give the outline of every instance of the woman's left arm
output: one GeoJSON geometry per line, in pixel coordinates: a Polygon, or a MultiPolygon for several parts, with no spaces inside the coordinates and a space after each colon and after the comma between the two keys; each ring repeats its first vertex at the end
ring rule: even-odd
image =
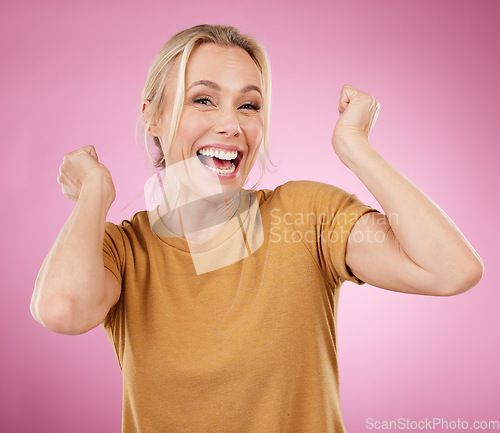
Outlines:
{"type": "Polygon", "coordinates": [[[449,217],[421,191],[386,161],[368,142],[368,135],[377,118],[380,106],[374,97],[346,84],[342,89],[339,105],[340,117],[335,127],[332,139],[333,148],[343,163],[363,182],[379,203],[386,215],[374,212],[366,214],[357,221],[349,236],[346,253],[346,263],[354,275],[369,284],[390,290],[408,293],[443,296],[463,293],[478,283],[483,275],[483,263],[478,255],[449,217]]]}

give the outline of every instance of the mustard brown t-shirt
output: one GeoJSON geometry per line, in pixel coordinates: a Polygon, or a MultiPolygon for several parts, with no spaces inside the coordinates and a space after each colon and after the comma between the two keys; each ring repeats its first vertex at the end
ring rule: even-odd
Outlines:
{"type": "Polygon", "coordinates": [[[313,181],[293,181],[272,190],[242,191],[252,196],[258,205],[258,213],[242,212],[208,241],[194,245],[182,238],[152,231],[147,211],[137,213],[133,218],[118,225],[107,223],[103,250],[104,264],[122,283],[121,297],[102,323],[114,348],[123,376],[123,401],[122,432],[127,433],[180,432],[184,433],[327,432],[345,432],[340,409],[336,319],[340,286],[346,280],[361,284],[350,272],[345,263],[345,251],[349,232],[360,217],[373,209],[339,188],[313,181]],[[219,258],[233,254],[235,236],[241,238],[243,231],[255,241],[245,239],[243,258],[221,267],[219,258]],[[262,230],[251,230],[257,224],[262,230]],[[248,245],[258,245],[255,251],[248,245]]]}

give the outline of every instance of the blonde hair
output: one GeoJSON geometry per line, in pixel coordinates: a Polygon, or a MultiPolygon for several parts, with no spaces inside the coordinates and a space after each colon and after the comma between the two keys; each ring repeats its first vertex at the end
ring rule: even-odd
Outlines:
{"type": "Polygon", "coordinates": [[[165,159],[159,138],[153,137],[154,144],[158,152],[158,156],[153,159],[149,150],[147,137],[149,129],[160,117],[165,107],[165,87],[177,59],[180,59],[178,74],[178,79],[170,128],[166,148],[170,147],[177,131],[182,111],[185,94],[185,73],[190,54],[195,47],[204,43],[213,43],[223,46],[242,48],[248,53],[260,71],[262,80],[264,131],[263,141],[259,150],[258,162],[262,173],[257,183],[258,185],[264,176],[266,165],[266,159],[273,165],[270,158],[268,147],[268,136],[270,115],[271,93],[271,73],[269,59],[262,45],[250,35],[241,34],[237,28],[229,26],[213,25],[199,25],[178,32],[166,42],[152,63],[142,94],[141,106],[145,100],[151,103],[141,116],[145,131],[144,136],[147,152],[154,168],[165,167],[165,159]]]}

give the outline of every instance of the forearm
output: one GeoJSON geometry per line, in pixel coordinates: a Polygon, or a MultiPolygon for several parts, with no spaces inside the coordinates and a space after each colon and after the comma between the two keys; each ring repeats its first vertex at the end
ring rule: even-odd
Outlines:
{"type": "Polygon", "coordinates": [[[102,250],[106,215],[112,200],[104,194],[96,183],[89,183],[82,186],[81,194],[72,213],[63,227],[41,268],[35,284],[31,308],[34,317],[46,327],[57,332],[72,333],[72,329],[83,329],[105,297],[105,283],[102,250]]]}
{"type": "MultiPolygon", "coordinates": [[[[453,283],[450,279],[454,277],[469,279],[479,279],[482,272],[482,262],[477,254],[456,226],[446,214],[420,190],[378,154],[368,141],[360,142],[355,145],[341,146],[341,159],[365,185],[377,200],[387,216],[391,229],[405,254],[418,266],[424,269],[439,280],[453,283]]],[[[463,280],[464,285],[469,284],[463,280]]]]}

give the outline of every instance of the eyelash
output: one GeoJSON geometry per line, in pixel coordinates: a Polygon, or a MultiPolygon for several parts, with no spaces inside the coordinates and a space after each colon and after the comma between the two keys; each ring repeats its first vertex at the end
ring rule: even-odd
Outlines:
{"type": "Polygon", "coordinates": [[[194,104],[199,103],[203,105],[209,105],[202,102],[208,101],[212,104],[213,103],[211,99],[206,97],[198,97],[200,98],[195,98],[193,101],[194,104]]]}
{"type": "Polygon", "coordinates": [[[241,106],[243,107],[247,106],[250,107],[250,109],[256,111],[258,111],[262,108],[258,105],[253,103],[246,103],[241,106]]]}
{"type": "MultiPolygon", "coordinates": [[[[198,97],[200,98],[195,98],[192,102],[196,104],[209,105],[205,103],[208,102],[213,105],[213,101],[210,98],[206,97],[198,97]]],[[[244,103],[246,104],[242,104],[240,108],[249,109],[254,111],[258,111],[262,108],[257,104],[251,103],[244,103]]]]}

